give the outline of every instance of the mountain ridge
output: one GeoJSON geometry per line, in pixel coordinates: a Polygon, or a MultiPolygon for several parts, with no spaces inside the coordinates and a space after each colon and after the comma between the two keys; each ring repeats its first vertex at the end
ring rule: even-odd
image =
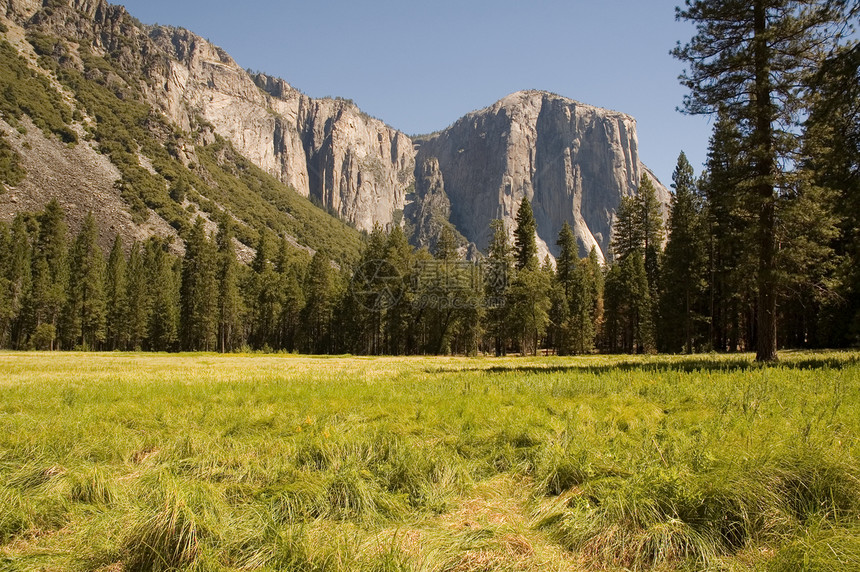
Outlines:
{"type": "MultiPolygon", "coordinates": [[[[536,201],[541,255],[554,254],[554,241],[563,218],[572,225],[584,252],[596,245],[602,258],[607,251],[613,215],[621,196],[635,194],[641,173],[650,173],[639,161],[635,119],[622,112],[607,110],[546,91],[521,89],[484,108],[468,113],[443,130],[414,138],[361,111],[352,101],[339,98],[312,99],[283,79],[241,69],[226,51],[190,31],[172,26],[144,26],[124,9],[101,0],[0,0],[0,14],[28,30],[55,33],[66,43],[63,56],[54,55],[59,67],[79,65],[80,53],[92,49],[116,66],[118,79],[105,71],[104,84],[125,82],[142,93],[141,98],[187,136],[173,144],[172,154],[186,169],[200,163],[197,150],[223,138],[243,157],[314,203],[361,230],[370,231],[374,226],[409,225],[414,244],[432,248],[441,228],[447,225],[459,231],[462,243],[483,247],[490,218],[503,217],[511,231],[516,210],[524,195],[536,201]],[[499,116],[521,136],[514,145],[493,145],[469,165],[454,168],[449,151],[439,140],[448,140],[453,132],[471,143],[476,125],[499,116]],[[596,132],[592,140],[568,125],[571,117],[599,117],[605,128],[621,134],[607,138],[596,132]],[[439,180],[433,188],[449,194],[448,200],[425,200],[419,191],[425,175],[439,180]],[[610,151],[579,156],[574,144],[591,148],[608,145],[610,151]],[[429,148],[436,148],[438,175],[425,168],[429,148]],[[572,167],[559,170],[546,157],[565,163],[564,153],[574,156],[572,167]],[[595,194],[605,195],[600,205],[583,214],[582,204],[591,205],[595,194]],[[550,171],[533,168],[536,155],[550,171]],[[592,173],[576,184],[577,170],[592,173]],[[596,157],[603,163],[589,167],[584,161],[596,157]],[[461,175],[466,170],[474,171],[475,181],[461,175]],[[556,129],[552,138],[542,134],[547,129],[556,129]]],[[[664,205],[670,193],[653,177],[664,205]]],[[[461,150],[463,142],[450,141],[450,146],[461,150]]]]}

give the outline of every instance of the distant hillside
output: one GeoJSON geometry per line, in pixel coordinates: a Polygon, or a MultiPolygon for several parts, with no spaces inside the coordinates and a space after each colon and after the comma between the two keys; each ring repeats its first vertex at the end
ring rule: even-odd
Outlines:
{"type": "Polygon", "coordinates": [[[183,127],[175,124],[154,103],[151,70],[166,64],[167,56],[159,53],[140,25],[121,8],[98,3],[52,1],[34,12],[32,6],[0,5],[0,9],[12,18],[0,18],[4,30],[0,42],[0,89],[5,95],[0,106],[0,175],[5,191],[0,196],[0,218],[8,220],[17,212],[38,210],[54,197],[66,208],[73,230],[89,210],[95,213],[105,246],[119,232],[128,244],[154,234],[173,239],[176,250],[183,250],[180,238],[198,215],[211,222],[225,212],[235,220],[237,239],[244,245],[239,254],[248,259],[264,226],[287,238],[300,250],[325,250],[335,261],[350,262],[357,258],[361,241],[360,234],[245,158],[232,144],[215,133],[212,125],[199,117],[183,127]]]}

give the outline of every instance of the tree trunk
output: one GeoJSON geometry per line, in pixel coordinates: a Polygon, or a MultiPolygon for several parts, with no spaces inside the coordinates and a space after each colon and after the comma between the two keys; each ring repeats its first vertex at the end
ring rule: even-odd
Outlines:
{"type": "Polygon", "coordinates": [[[774,168],[771,99],[770,64],[771,56],[766,37],[767,27],[765,0],[756,0],[754,7],[755,92],[754,109],[756,146],[754,153],[757,180],[756,185],[759,198],[758,242],[759,246],[757,334],[757,351],[756,360],[762,362],[777,362],[776,319],[775,221],[775,202],[773,178],[774,168]]]}

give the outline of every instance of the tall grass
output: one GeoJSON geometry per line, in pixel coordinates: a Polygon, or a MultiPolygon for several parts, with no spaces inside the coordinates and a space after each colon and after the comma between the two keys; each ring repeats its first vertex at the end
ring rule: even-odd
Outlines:
{"type": "Polygon", "coordinates": [[[0,569],[21,570],[520,570],[647,569],[820,570],[859,569],[857,535],[860,525],[860,353],[796,353],[774,367],[756,367],[749,356],[534,358],[518,359],[398,358],[105,354],[0,354],[0,569]]]}

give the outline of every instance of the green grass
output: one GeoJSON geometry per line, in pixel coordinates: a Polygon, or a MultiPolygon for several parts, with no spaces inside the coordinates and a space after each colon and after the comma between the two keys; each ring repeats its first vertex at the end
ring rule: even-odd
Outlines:
{"type": "Polygon", "coordinates": [[[751,356],[528,358],[381,358],[212,355],[0,353],[0,570],[590,570],[847,570],[860,568],[860,358],[858,353],[786,353],[778,366],[755,366],[751,356]]]}

